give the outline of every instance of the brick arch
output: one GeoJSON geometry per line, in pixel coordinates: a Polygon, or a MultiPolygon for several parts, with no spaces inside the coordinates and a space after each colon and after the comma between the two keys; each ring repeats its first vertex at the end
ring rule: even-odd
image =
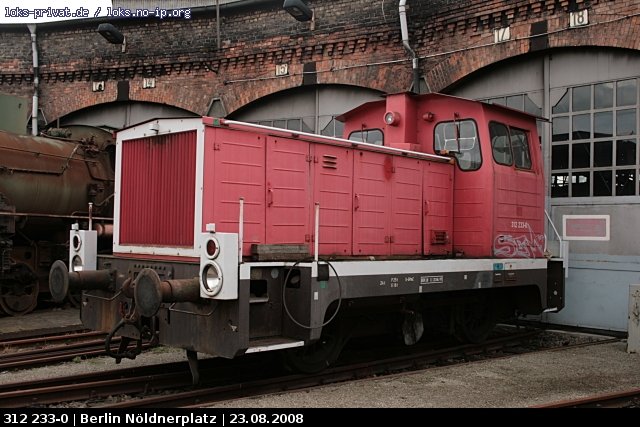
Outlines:
{"type": "Polygon", "coordinates": [[[207,108],[211,98],[208,94],[211,90],[201,90],[208,85],[209,80],[204,72],[202,75],[174,76],[170,78],[156,78],[157,86],[153,89],[142,89],[142,77],[136,77],[129,79],[129,88],[128,97],[119,100],[118,87],[118,81],[111,79],[104,80],[104,90],[100,92],[92,92],[92,81],[83,81],[53,82],[41,85],[40,90],[41,107],[47,114],[47,120],[52,121],[91,107],[119,101],[146,102],[165,105],[182,109],[197,114],[204,114],[207,108]]]}
{"type": "MultiPolygon", "coordinates": [[[[122,113],[123,110],[117,108],[122,108],[122,104],[115,102],[107,102],[99,104],[90,105],[81,109],[69,112],[69,113],[49,121],[49,125],[55,125],[59,118],[64,128],[66,121],[72,119],[78,120],[74,115],[76,114],[83,114],[90,117],[93,112],[97,112],[102,115],[109,112],[109,107],[115,107],[111,112],[122,113]]],[[[138,105],[142,104],[142,108],[149,113],[147,119],[161,117],[155,113],[158,110],[150,110],[149,107],[162,107],[160,108],[172,107],[183,111],[168,112],[172,117],[181,116],[185,116],[193,113],[175,106],[170,106],[165,103],[144,102],[136,101],[128,101],[127,106],[138,104],[138,105]]],[[[97,123],[91,125],[108,125],[111,123],[106,123],[97,123]]],[[[165,109],[162,114],[167,114],[165,109]]]]}
{"type": "MultiPolygon", "coordinates": [[[[267,78],[243,79],[239,73],[237,81],[233,79],[235,73],[216,73],[204,71],[160,76],[156,78],[156,87],[152,89],[142,89],[142,75],[129,79],[128,102],[147,102],[166,105],[179,108],[201,115],[206,115],[212,99],[220,98],[229,113],[267,96],[303,85],[302,64],[291,64],[290,69],[290,76],[282,78],[267,78]]],[[[118,101],[118,81],[105,79],[104,92],[91,92],[92,82],[84,81],[51,82],[41,86],[41,106],[47,113],[47,120],[52,121],[90,107],[118,101]]],[[[334,63],[325,63],[321,61],[316,64],[318,72],[316,76],[317,84],[334,84],[347,85],[388,92],[398,92],[406,90],[411,82],[411,73],[407,66],[402,64],[382,67],[362,67],[342,70],[334,63]]]]}
{"type": "MultiPolygon", "coordinates": [[[[501,61],[532,53],[537,53],[545,51],[532,48],[531,40],[522,38],[530,34],[530,24],[523,24],[512,29],[512,36],[515,40],[499,44],[488,44],[491,40],[476,43],[479,47],[470,47],[439,59],[437,57],[423,63],[424,76],[431,90],[435,92],[443,91],[481,69],[501,61]]],[[[554,32],[548,35],[548,49],[571,48],[586,48],[590,47],[640,50],[640,32],[633,30],[640,25],[640,15],[610,23],[597,25],[590,27],[554,32]]],[[[553,24],[560,25],[560,21],[553,24]]],[[[550,29],[555,27],[550,25],[550,29]]]]}
{"type": "MultiPolygon", "coordinates": [[[[316,63],[315,85],[331,84],[351,86],[375,90],[385,93],[401,92],[409,89],[411,82],[411,70],[404,64],[379,67],[362,67],[341,69],[341,64],[337,64],[336,61],[320,61],[316,63]]],[[[216,95],[222,99],[228,113],[232,113],[252,103],[274,94],[303,86],[303,64],[291,64],[289,71],[291,76],[283,78],[263,79],[259,78],[228,82],[219,89],[216,95]]]]}
{"type": "Polygon", "coordinates": [[[386,92],[365,86],[341,83],[322,83],[314,85],[304,86],[295,86],[268,94],[263,97],[257,98],[244,105],[232,111],[228,111],[229,115],[241,114],[255,106],[257,106],[264,102],[269,102],[273,97],[277,96],[298,95],[297,89],[306,88],[313,90],[320,89],[324,87],[335,87],[347,89],[356,89],[368,90],[374,92],[378,92],[381,96],[386,92]]]}

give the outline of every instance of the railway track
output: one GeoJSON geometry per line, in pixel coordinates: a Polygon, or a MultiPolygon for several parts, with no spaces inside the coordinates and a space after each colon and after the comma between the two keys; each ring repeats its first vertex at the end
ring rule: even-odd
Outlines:
{"type": "Polygon", "coordinates": [[[640,408],[640,388],[618,392],[602,394],[579,399],[561,401],[540,405],[534,406],[534,408],[640,408]]]}
{"type": "Polygon", "coordinates": [[[479,360],[503,358],[525,353],[540,351],[558,350],[615,342],[619,339],[604,339],[600,341],[552,348],[543,348],[526,351],[520,346],[543,331],[537,330],[529,330],[491,339],[481,344],[472,344],[436,349],[421,350],[414,347],[409,350],[405,347],[401,355],[396,354],[379,359],[368,359],[358,356],[354,356],[358,361],[331,368],[314,375],[288,375],[276,377],[260,378],[250,377],[247,381],[237,380],[233,383],[202,387],[198,389],[137,399],[130,399],[116,403],[111,403],[100,406],[107,408],[126,408],[139,407],[144,408],[173,407],[196,407],[220,401],[300,389],[391,374],[404,371],[424,369],[430,367],[466,363],[479,360]]]}
{"type": "Polygon", "coordinates": [[[379,375],[411,369],[419,369],[429,366],[456,363],[475,357],[494,357],[498,354],[514,354],[510,351],[539,332],[528,331],[493,339],[480,345],[465,345],[436,349],[425,346],[412,348],[408,354],[405,346],[402,351],[390,351],[389,355],[376,359],[374,353],[345,354],[347,362],[316,375],[287,374],[280,370],[264,370],[265,362],[265,355],[253,355],[234,360],[208,359],[201,361],[201,374],[202,384],[195,388],[190,385],[191,376],[186,362],[134,368],[48,380],[0,386],[0,407],[21,407],[93,399],[101,399],[116,395],[127,395],[126,400],[119,402],[95,401],[98,405],[108,407],[169,407],[190,406],[247,396],[297,389],[379,375]],[[161,396],[134,397],[157,392],[164,392],[161,396]]]}
{"type": "MultiPolygon", "coordinates": [[[[29,336],[25,338],[5,340],[0,341],[0,347],[3,351],[0,355],[0,370],[4,370],[20,368],[25,368],[71,360],[77,357],[85,358],[105,354],[104,341],[106,334],[99,332],[89,332],[82,330],[78,332],[39,336],[29,336]]],[[[115,344],[118,341],[114,339],[115,344]]]]}
{"type": "Polygon", "coordinates": [[[51,340],[58,340],[65,336],[65,334],[74,334],[84,332],[88,332],[88,330],[81,326],[68,326],[66,327],[56,327],[44,329],[19,331],[0,334],[0,347],[5,348],[27,342],[28,340],[32,339],[36,342],[48,339],[51,340]]]}

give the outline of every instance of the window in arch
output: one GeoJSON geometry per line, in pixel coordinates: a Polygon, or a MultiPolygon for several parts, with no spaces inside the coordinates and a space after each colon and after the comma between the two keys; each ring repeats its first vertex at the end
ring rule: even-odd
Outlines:
{"type": "Polygon", "coordinates": [[[551,164],[552,168],[551,196],[556,198],[638,196],[640,184],[640,171],[638,127],[640,106],[638,100],[638,78],[632,78],[616,81],[598,82],[594,84],[563,88],[564,92],[552,110],[551,164]]]}

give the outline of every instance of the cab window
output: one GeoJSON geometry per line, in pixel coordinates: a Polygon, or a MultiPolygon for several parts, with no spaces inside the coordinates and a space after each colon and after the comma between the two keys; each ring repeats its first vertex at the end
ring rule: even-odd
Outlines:
{"type": "Polygon", "coordinates": [[[515,167],[521,169],[531,169],[531,159],[528,139],[526,131],[515,128],[511,128],[504,124],[495,122],[489,123],[489,129],[493,156],[496,163],[503,165],[510,166],[515,164],[515,167]]]}
{"type": "Polygon", "coordinates": [[[446,152],[453,153],[457,161],[458,166],[461,170],[468,171],[478,170],[482,164],[482,160],[476,124],[473,120],[458,120],[460,121],[442,122],[437,124],[434,133],[434,149],[436,153],[441,153],[446,152]]]}
{"type": "Polygon", "coordinates": [[[510,140],[509,137],[509,132],[507,127],[501,123],[491,122],[489,125],[490,136],[493,156],[496,163],[509,166],[513,164],[510,140]]]}
{"type": "Polygon", "coordinates": [[[364,142],[377,145],[384,145],[384,137],[383,132],[379,129],[366,129],[364,130],[351,132],[348,138],[350,140],[360,142],[364,142]]]}
{"type": "Polygon", "coordinates": [[[511,135],[511,142],[515,166],[522,169],[531,169],[531,160],[528,140],[526,131],[520,129],[512,128],[510,129],[511,135]]]}

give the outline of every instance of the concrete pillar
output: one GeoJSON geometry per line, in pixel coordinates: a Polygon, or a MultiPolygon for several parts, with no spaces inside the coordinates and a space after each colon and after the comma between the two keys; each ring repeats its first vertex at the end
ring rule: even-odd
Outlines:
{"type": "Polygon", "coordinates": [[[635,285],[630,285],[629,290],[628,333],[628,344],[627,349],[628,353],[640,353],[640,284],[633,284],[635,285]]]}

